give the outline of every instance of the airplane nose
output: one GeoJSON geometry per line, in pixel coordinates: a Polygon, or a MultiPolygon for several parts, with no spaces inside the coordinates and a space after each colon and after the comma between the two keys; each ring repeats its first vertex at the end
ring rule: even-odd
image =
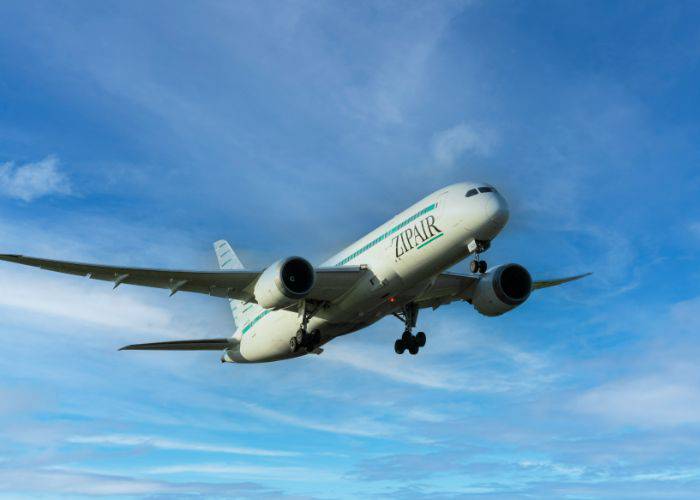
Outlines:
{"type": "Polygon", "coordinates": [[[486,199],[485,200],[484,205],[485,217],[489,225],[494,226],[500,231],[506,224],[509,218],[509,210],[506,200],[499,194],[493,194],[486,199]]]}

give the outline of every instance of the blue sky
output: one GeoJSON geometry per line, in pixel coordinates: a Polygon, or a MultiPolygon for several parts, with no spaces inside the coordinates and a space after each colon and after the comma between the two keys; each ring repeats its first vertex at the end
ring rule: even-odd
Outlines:
{"type": "Polygon", "coordinates": [[[522,308],[500,318],[482,318],[467,304],[454,304],[419,317],[429,342],[417,357],[395,356],[392,345],[402,326],[391,317],[360,333],[331,343],[323,355],[261,366],[220,365],[217,353],[117,353],[123,344],[176,338],[217,337],[233,333],[227,303],[206,297],[122,287],[6,265],[0,265],[0,497],[100,497],[343,498],[695,498],[700,485],[699,248],[700,10],[696,2],[503,2],[2,2],[0,15],[0,251],[126,265],[189,268],[215,267],[211,241],[228,238],[246,265],[260,268],[283,256],[300,253],[317,263],[433,190],[456,181],[479,179],[494,183],[511,202],[511,222],[486,255],[490,263],[517,261],[542,278],[594,270],[586,281],[535,294],[522,308]]]}

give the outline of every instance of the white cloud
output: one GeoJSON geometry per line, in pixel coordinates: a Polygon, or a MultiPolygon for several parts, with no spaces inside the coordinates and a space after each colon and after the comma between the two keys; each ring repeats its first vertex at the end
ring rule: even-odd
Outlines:
{"type": "Polygon", "coordinates": [[[59,170],[59,159],[54,156],[48,156],[42,160],[34,163],[28,163],[16,166],[12,161],[0,165],[0,192],[6,196],[29,202],[41,197],[56,194],[71,195],[71,187],[68,177],[59,170]]]}
{"type": "Polygon", "coordinates": [[[439,423],[443,422],[447,420],[447,416],[427,409],[414,408],[408,411],[406,415],[409,419],[426,422],[435,423],[439,423]]]}
{"type": "Polygon", "coordinates": [[[433,157],[440,164],[447,166],[452,166],[457,160],[461,156],[466,153],[471,153],[480,156],[486,156],[490,154],[495,146],[497,141],[496,137],[493,131],[462,123],[437,133],[433,136],[432,145],[433,157]]]}
{"type": "Polygon", "coordinates": [[[300,453],[278,450],[274,450],[255,448],[208,444],[168,439],[157,437],[147,436],[117,435],[75,436],[68,439],[69,442],[79,444],[93,444],[111,446],[145,446],[165,450],[180,450],[202,452],[275,457],[297,456],[300,453]]]}
{"type": "Polygon", "coordinates": [[[40,273],[34,276],[32,272],[1,269],[0,274],[0,289],[11,290],[13,292],[0,294],[0,307],[26,311],[32,315],[33,319],[37,319],[37,315],[63,319],[115,329],[146,332],[173,333],[172,315],[169,311],[147,304],[130,294],[120,293],[120,290],[112,290],[108,284],[102,284],[86,279],[58,277],[40,273]]]}
{"type": "Polygon", "coordinates": [[[641,427],[670,426],[700,423],[700,390],[689,381],[695,378],[678,377],[671,374],[663,374],[610,382],[590,390],[575,399],[573,406],[579,412],[598,416],[620,424],[636,425],[641,427]]]}

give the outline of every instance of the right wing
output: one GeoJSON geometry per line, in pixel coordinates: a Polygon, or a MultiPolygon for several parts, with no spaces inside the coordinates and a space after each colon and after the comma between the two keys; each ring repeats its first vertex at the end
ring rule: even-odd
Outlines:
{"type": "Polygon", "coordinates": [[[591,272],[582,274],[569,277],[547,280],[534,281],[532,286],[532,290],[536,290],[560,285],[569,282],[577,280],[588,276],[592,274],[591,272]]]}
{"type": "MultiPolygon", "coordinates": [[[[437,276],[431,286],[416,299],[416,302],[420,308],[424,308],[429,307],[436,308],[441,305],[448,304],[456,300],[463,300],[471,302],[475,287],[482,275],[474,274],[465,274],[446,272],[437,276]]],[[[556,286],[583,278],[593,273],[586,273],[569,277],[546,280],[532,281],[532,291],[536,290],[556,286]]]]}
{"type": "MultiPolygon", "coordinates": [[[[171,295],[180,291],[200,293],[252,303],[256,303],[253,291],[256,282],[262,271],[239,270],[198,271],[151,269],[70,262],[8,254],[0,254],[0,260],[36,267],[57,272],[82,276],[114,283],[114,288],[122,284],[126,284],[168,289],[171,295]]],[[[364,266],[342,266],[344,267],[316,268],[316,283],[306,299],[321,302],[330,302],[345,294],[355,285],[366,270],[364,266]]]]}
{"type": "Polygon", "coordinates": [[[430,287],[419,296],[415,301],[419,308],[424,308],[431,307],[434,309],[442,305],[448,304],[456,300],[463,300],[470,301],[475,287],[481,276],[474,274],[462,274],[449,272],[445,272],[438,275],[430,287]]]}

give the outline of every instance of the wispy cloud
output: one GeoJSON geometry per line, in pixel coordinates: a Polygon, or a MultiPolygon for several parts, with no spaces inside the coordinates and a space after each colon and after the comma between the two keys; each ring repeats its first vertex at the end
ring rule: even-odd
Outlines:
{"type": "Polygon", "coordinates": [[[339,478],[337,474],[317,468],[310,468],[291,466],[269,466],[254,464],[214,463],[191,463],[149,468],[147,472],[151,474],[160,475],[183,474],[202,474],[220,476],[236,476],[251,477],[259,479],[269,479],[299,481],[308,481],[310,476],[319,481],[331,480],[339,478]]]}
{"type": "Polygon", "coordinates": [[[111,446],[148,447],[165,450],[175,450],[255,456],[268,457],[281,457],[296,456],[300,453],[287,451],[222,445],[216,445],[187,441],[183,441],[151,436],[115,435],[74,436],[66,440],[71,443],[111,446]]]}
{"type": "Polygon", "coordinates": [[[317,431],[341,435],[345,435],[361,437],[368,437],[387,438],[394,434],[395,430],[391,426],[366,418],[355,418],[350,421],[339,421],[325,422],[305,417],[296,416],[287,412],[282,412],[251,403],[242,403],[252,414],[287,425],[317,431]]]}
{"type": "Polygon", "coordinates": [[[67,195],[72,193],[71,185],[67,176],[60,169],[60,163],[58,158],[54,156],[49,156],[37,162],[17,165],[13,162],[7,162],[0,165],[0,193],[8,197],[30,202],[38,198],[51,195],[67,195]]]}
{"type": "Polygon", "coordinates": [[[700,239],[700,222],[693,222],[688,225],[688,228],[691,234],[692,235],[696,238],[700,239]]]}
{"type": "Polygon", "coordinates": [[[468,326],[464,320],[445,319],[433,324],[435,331],[429,334],[430,348],[415,358],[397,357],[389,345],[374,345],[364,342],[345,342],[339,340],[329,345],[319,359],[334,365],[342,364],[374,376],[380,376],[395,382],[412,385],[419,388],[453,392],[485,393],[495,393],[515,391],[523,392],[542,387],[551,382],[555,376],[549,369],[549,364],[546,358],[538,354],[522,350],[493,334],[485,335],[468,326]],[[461,353],[458,358],[451,357],[456,353],[461,353]]]}
{"type": "Polygon", "coordinates": [[[452,372],[434,367],[412,366],[410,370],[406,368],[405,360],[396,356],[392,351],[385,349],[381,351],[371,348],[359,348],[342,345],[329,346],[321,357],[325,361],[344,364],[356,369],[376,374],[398,382],[411,384],[428,388],[456,391],[464,388],[464,382],[452,372]]]}
{"type": "Polygon", "coordinates": [[[461,123],[455,126],[437,133],[433,136],[432,145],[432,151],[434,160],[440,164],[447,166],[453,166],[459,158],[466,153],[470,153],[480,156],[486,156],[491,153],[497,142],[497,138],[495,132],[486,128],[477,126],[472,124],[461,123]]]}
{"type": "Polygon", "coordinates": [[[47,495],[88,496],[149,496],[156,495],[177,496],[190,495],[233,496],[237,498],[278,498],[284,496],[283,492],[270,489],[248,481],[238,483],[230,482],[219,482],[212,484],[177,481],[170,482],[153,479],[139,478],[123,474],[115,474],[56,466],[57,467],[34,467],[25,469],[13,467],[0,469],[0,482],[3,486],[3,493],[25,497],[29,494],[47,495]]]}

